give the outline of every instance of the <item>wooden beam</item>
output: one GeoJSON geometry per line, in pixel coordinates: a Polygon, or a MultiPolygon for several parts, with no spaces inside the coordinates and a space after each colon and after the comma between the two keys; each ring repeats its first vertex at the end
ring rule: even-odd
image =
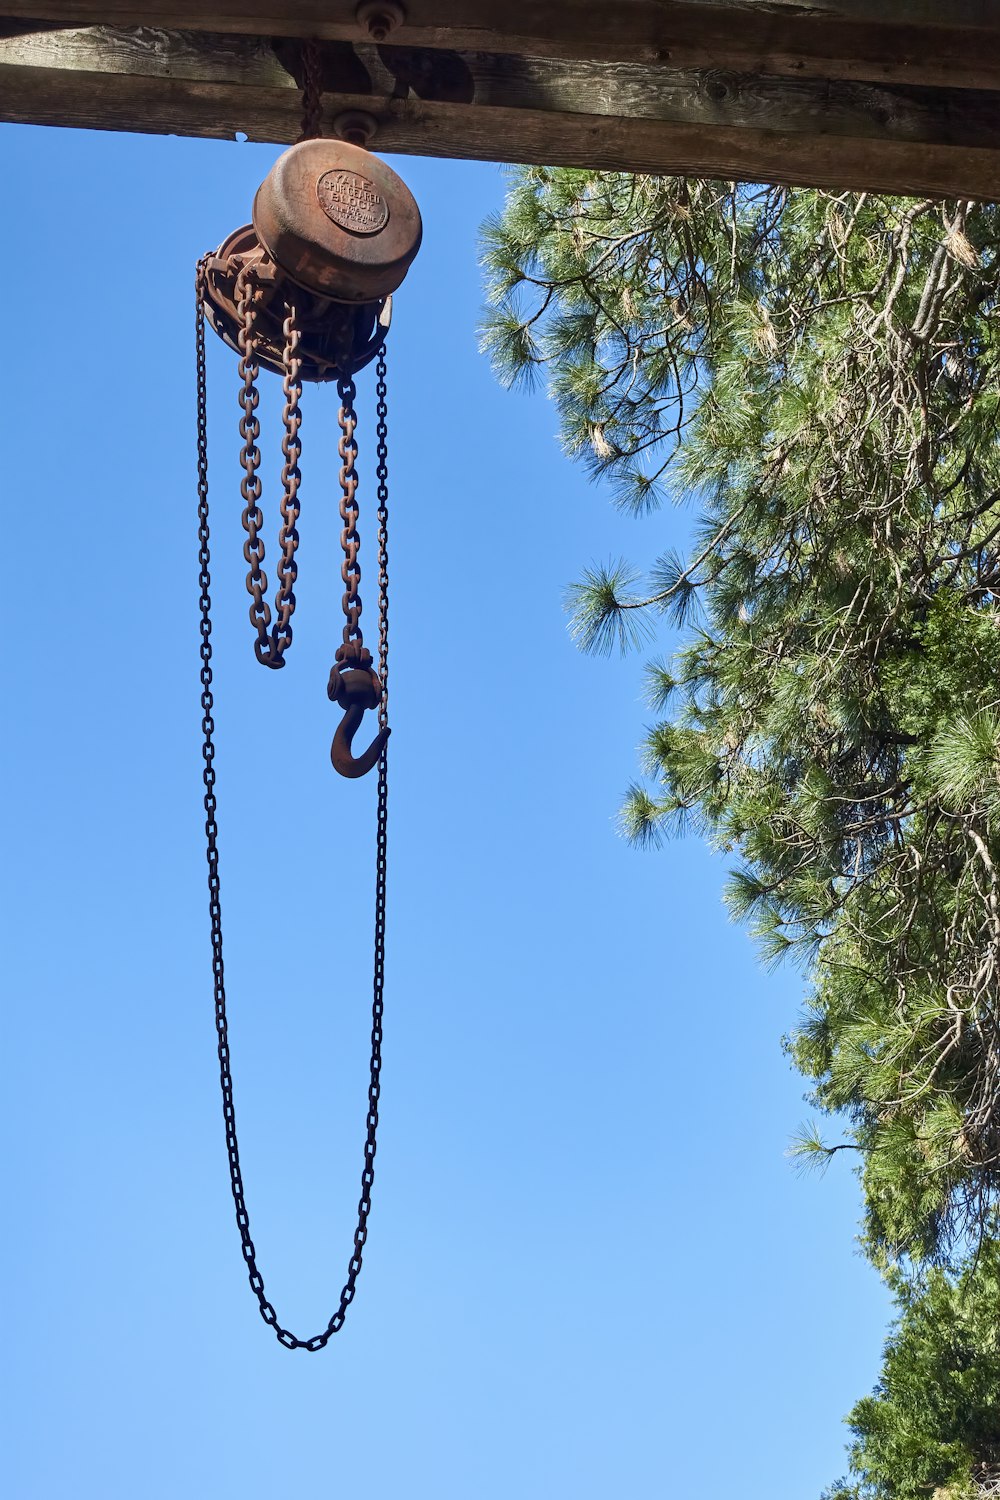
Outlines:
{"type": "MultiPolygon", "coordinates": [[[[606,31],[633,29],[636,24],[653,25],[658,18],[668,25],[673,14],[689,7],[705,12],[720,11],[735,20],[743,13],[759,19],[790,15],[804,20],[845,19],[864,23],[997,29],[996,0],[617,0],[613,7],[593,0],[508,0],[504,3],[484,4],[477,0],[405,0],[406,27],[421,30],[433,25],[449,30],[493,25],[505,33],[560,33],[566,37],[598,27],[606,31]]],[[[192,30],[200,14],[207,28],[247,34],[320,35],[318,28],[356,27],[357,0],[207,0],[200,6],[196,0],[25,0],[4,5],[4,13],[74,23],[170,25],[192,30]]]]}
{"type": "MultiPolygon", "coordinates": [[[[398,45],[526,56],[668,64],[677,69],[721,69],[738,72],[851,81],[904,82],[962,89],[1000,87],[1000,14],[996,0],[614,0],[611,4],[588,0],[406,0],[406,21],[392,39],[398,45]]],[[[364,39],[355,16],[356,0],[167,0],[0,0],[0,11],[10,19],[46,21],[73,27],[100,25],[201,31],[234,35],[308,37],[355,43],[364,39]]]]}
{"type": "MultiPolygon", "coordinates": [[[[377,149],[430,155],[700,175],[945,196],[1000,197],[1000,113],[996,95],[964,90],[960,111],[933,89],[821,83],[815,81],[468,53],[333,45],[324,55],[327,120],[344,108],[366,108],[380,121],[377,149]]],[[[275,49],[263,39],[142,28],[132,31],[104,27],[0,37],[0,118],[10,121],[226,137],[242,132],[252,139],[289,142],[299,131],[300,101],[297,85],[275,49]]],[[[288,42],[285,63],[294,68],[300,49],[288,42]]]]}

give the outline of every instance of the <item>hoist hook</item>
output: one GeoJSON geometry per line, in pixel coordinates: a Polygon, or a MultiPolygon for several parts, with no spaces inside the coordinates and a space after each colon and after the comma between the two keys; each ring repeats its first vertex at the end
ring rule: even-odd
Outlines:
{"type": "Polygon", "coordinates": [[[352,740],[363,719],[365,709],[360,704],[352,703],[347,708],[343,718],[335,733],[331,748],[331,760],[335,770],[346,778],[358,778],[364,775],[377,764],[390,733],[389,727],[379,731],[369,748],[359,757],[352,755],[352,740]]]}
{"type": "Polygon", "coordinates": [[[390,733],[389,727],[382,728],[366,751],[356,758],[352,752],[352,742],[367,709],[374,708],[381,702],[383,694],[381,681],[372,667],[370,653],[356,642],[338,649],[328,685],[328,695],[331,700],[345,705],[344,716],[335,733],[331,748],[331,761],[336,771],[344,777],[354,779],[365,775],[377,764],[390,733]]]}

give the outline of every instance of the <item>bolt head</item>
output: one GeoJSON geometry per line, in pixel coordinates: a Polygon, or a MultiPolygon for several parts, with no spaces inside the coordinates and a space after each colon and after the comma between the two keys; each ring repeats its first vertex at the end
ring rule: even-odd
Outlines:
{"type": "Polygon", "coordinates": [[[406,13],[404,8],[393,0],[363,0],[356,10],[356,18],[359,25],[371,39],[378,43],[386,41],[393,31],[406,21],[406,13]]]}

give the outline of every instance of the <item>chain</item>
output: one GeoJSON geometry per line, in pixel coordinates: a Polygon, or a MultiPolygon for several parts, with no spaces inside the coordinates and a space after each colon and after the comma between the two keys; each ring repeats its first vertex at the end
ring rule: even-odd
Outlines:
{"type": "Polygon", "coordinates": [[[240,322],[238,337],[240,378],[244,383],[239,397],[243,411],[239,426],[242,439],[241,461],[245,472],[241,484],[244,506],[242,523],[247,536],[242,552],[249,567],[245,585],[252,600],[248,615],[257,632],[254,648],[258,660],[267,665],[271,656],[270,630],[271,612],[265,597],[267,581],[261,566],[265,552],[263,539],[260,534],[263,518],[259,502],[263,491],[258,469],[261,455],[256,442],[260,434],[260,424],[256,414],[260,398],[256,385],[258,366],[255,354],[256,312],[259,290],[252,272],[243,269],[237,277],[237,306],[240,322]]]}
{"type": "Polygon", "coordinates": [[[275,599],[276,623],[271,634],[270,655],[280,661],[292,640],[291,618],[296,606],[294,586],[298,574],[295,556],[299,541],[296,525],[300,512],[298,493],[301,476],[299,467],[301,414],[299,403],[302,393],[301,360],[298,356],[300,338],[295,307],[288,303],[284,322],[283,385],[285,400],[283,413],[284,433],[281,446],[284,462],[281,475],[282,495],[280,506],[282,521],[279,533],[280,557],[277,566],[278,588],[275,599]]]}
{"type": "Polygon", "coordinates": [[[356,388],[352,378],[340,376],[337,383],[340,406],[338,417],[341,434],[338,444],[338,451],[341,461],[339,480],[341,488],[340,515],[344,525],[340,536],[344,557],[341,567],[341,576],[345,586],[342,603],[345,617],[343,640],[345,646],[354,641],[359,647],[364,643],[360,621],[362,606],[359,591],[361,573],[358,555],[360,540],[356,527],[359,510],[356,498],[358,479],[356,468],[358,446],[355,437],[357,419],[354,407],[356,388]]]}
{"type": "Polygon", "coordinates": [[[323,82],[321,59],[319,45],[315,37],[304,41],[301,52],[303,77],[302,94],[302,124],[298,142],[320,137],[322,133],[322,104],[323,82]]]}
{"type": "Polygon", "coordinates": [[[376,369],[376,458],[379,583],[378,604],[379,628],[379,655],[378,674],[382,684],[382,697],[380,702],[378,719],[380,729],[386,729],[388,720],[388,440],[387,371],[384,343],[379,351],[376,369]]]}
{"type": "Polygon", "coordinates": [[[257,633],[254,648],[258,661],[274,669],[284,665],[284,653],[292,641],[291,619],[296,605],[294,586],[298,574],[295,556],[299,541],[298,528],[301,443],[300,439],[302,382],[299,349],[301,338],[295,306],[288,304],[283,325],[283,386],[285,401],[283,413],[281,526],[279,533],[278,586],[275,599],[276,624],[271,628],[271,609],[266,600],[267,578],[262,568],[265,551],[262,529],[260,462],[257,376],[260,372],[255,350],[257,305],[261,293],[251,270],[243,269],[237,279],[239,374],[243,384],[240,393],[243,478],[240,485],[244,503],[242,523],[247,535],[243,550],[249,569],[245,583],[252,600],[249,615],[257,633]]]}
{"type": "MultiPolygon", "coordinates": [[[[378,763],[373,993],[372,1056],[372,1074],[369,1092],[368,1136],[366,1143],[366,1171],[373,1169],[378,1118],[379,1082],[375,1061],[377,1054],[381,1066],[382,1022],[385,954],[388,796],[386,738],[378,763]]],[[[376,369],[376,458],[379,581],[378,604],[379,632],[379,676],[383,692],[378,707],[379,730],[386,730],[388,721],[388,446],[386,360],[383,346],[379,353],[376,369]]]]}
{"type": "MultiPolygon", "coordinates": [[[[378,710],[379,730],[386,730],[388,722],[388,472],[387,371],[384,344],[379,352],[376,370],[376,458],[379,582],[378,605],[379,627],[379,658],[378,673],[383,688],[378,710]]],[[[385,951],[387,844],[387,740],[381,752],[378,768],[373,1023],[372,1041],[374,1058],[376,1026],[380,1050],[385,951]]],[[[369,1138],[374,1156],[378,1095],[376,1090],[373,1104],[375,1124],[369,1114],[369,1138]]]]}
{"type": "MultiPolygon", "coordinates": [[[[198,262],[196,285],[197,469],[199,565],[204,806],[216,1033],[231,1189],[248,1277],[263,1318],[285,1348],[318,1351],[342,1328],[360,1275],[371,1204],[381,1084],[386,907],[387,793],[387,753],[384,747],[379,762],[373,995],[368,1108],[358,1218],[348,1270],[337,1309],[322,1333],[302,1340],[279,1324],[274,1307],[267,1298],[263,1278],[258,1268],[245,1200],[236,1127],[225,990],[219,865],[214,733],[207,427],[207,395],[204,297],[206,260],[198,262]]],[[[384,541],[380,543],[380,607],[386,602],[384,541]]],[[[387,493],[380,488],[380,527],[384,538],[387,515],[387,493]]],[[[381,436],[379,454],[380,468],[386,468],[385,434],[381,436]]],[[[382,641],[385,648],[386,632],[382,621],[382,641]]],[[[379,400],[384,408],[385,396],[381,388],[379,400]]],[[[380,486],[385,486],[385,473],[380,473],[380,486]]]]}

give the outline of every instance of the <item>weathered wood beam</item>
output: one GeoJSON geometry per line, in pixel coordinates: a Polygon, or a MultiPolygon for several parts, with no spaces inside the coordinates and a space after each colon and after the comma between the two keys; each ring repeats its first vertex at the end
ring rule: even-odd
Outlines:
{"type": "MultiPolygon", "coordinates": [[[[808,19],[834,18],[876,23],[974,27],[990,30],[997,28],[996,0],[619,0],[611,7],[596,0],[463,0],[405,0],[406,26],[419,29],[435,24],[446,29],[493,26],[502,33],[557,31],[568,37],[583,29],[617,23],[625,31],[640,21],[644,26],[690,6],[703,12],[720,11],[733,18],[750,13],[758,19],[787,15],[808,19]]],[[[32,0],[5,6],[5,14],[109,24],[137,24],[140,18],[152,24],[174,23],[190,30],[199,12],[208,25],[230,32],[257,34],[320,35],[316,28],[355,25],[356,0],[205,0],[204,5],[191,0],[32,0]]]]}
{"type": "MultiPolygon", "coordinates": [[[[324,51],[327,120],[344,108],[366,108],[380,121],[377,149],[441,156],[701,175],[946,196],[1000,197],[1000,101],[995,93],[965,89],[960,96],[929,88],[826,82],[673,68],[331,43],[324,51]]],[[[0,38],[0,119],[125,130],[291,141],[299,131],[300,99],[293,75],[301,51],[293,41],[273,47],[266,39],[147,29],[99,28],[44,31],[0,38]]]]}
{"type": "MultiPolygon", "coordinates": [[[[398,45],[529,56],[668,64],[677,69],[717,69],[782,76],[913,83],[958,88],[1000,87],[1000,7],[995,0],[616,0],[610,4],[589,0],[406,0],[406,21],[392,39],[398,45]]],[[[307,37],[350,42],[363,40],[356,17],[356,0],[159,0],[0,0],[3,15],[79,26],[152,27],[238,35],[307,37]]]]}

